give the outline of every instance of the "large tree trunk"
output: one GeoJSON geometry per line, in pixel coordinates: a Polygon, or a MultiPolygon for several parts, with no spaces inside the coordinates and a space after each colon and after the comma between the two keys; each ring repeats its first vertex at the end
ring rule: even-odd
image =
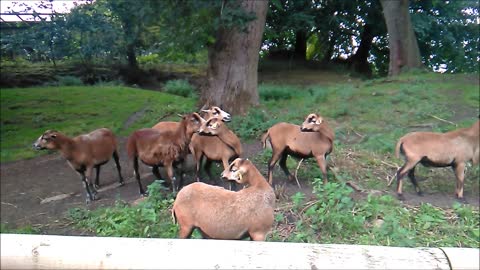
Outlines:
{"type": "Polygon", "coordinates": [[[266,16],[268,5],[268,1],[259,0],[255,1],[247,0],[242,0],[241,6],[247,13],[254,12],[258,18],[248,23],[247,32],[242,32],[235,28],[231,29],[220,28],[217,32],[216,41],[209,49],[209,61],[207,73],[208,80],[204,89],[202,90],[201,101],[204,105],[209,106],[215,105],[220,107],[225,110],[235,114],[244,114],[251,106],[259,104],[259,97],[257,89],[257,73],[260,47],[265,24],[266,16]]]}
{"type": "Polygon", "coordinates": [[[383,10],[389,38],[390,61],[389,64],[389,76],[399,75],[402,71],[413,68],[420,68],[422,65],[420,53],[416,38],[410,18],[409,11],[408,0],[398,0],[394,1],[388,0],[380,0],[383,10]]]}
{"type": "Polygon", "coordinates": [[[372,29],[373,26],[369,24],[366,24],[360,36],[361,41],[359,46],[355,54],[351,57],[350,62],[351,67],[357,72],[370,76],[372,75],[372,71],[370,66],[368,62],[368,58],[370,50],[372,46],[373,39],[374,37],[372,29]]]}
{"type": "Polygon", "coordinates": [[[127,57],[128,65],[129,69],[133,71],[138,69],[138,63],[136,57],[135,50],[135,46],[132,44],[128,44],[127,47],[127,57]]]}
{"type": "Polygon", "coordinates": [[[298,30],[297,32],[296,30],[295,47],[295,58],[299,60],[304,60],[306,59],[307,39],[306,31],[302,30],[298,30]]]}

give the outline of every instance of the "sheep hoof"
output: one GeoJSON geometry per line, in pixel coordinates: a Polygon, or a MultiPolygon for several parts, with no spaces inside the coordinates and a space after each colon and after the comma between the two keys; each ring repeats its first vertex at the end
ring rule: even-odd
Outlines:
{"type": "Polygon", "coordinates": [[[124,186],[125,184],[125,182],[123,180],[119,182],[119,186],[124,186]]]}
{"type": "Polygon", "coordinates": [[[399,200],[401,201],[405,201],[405,198],[403,194],[397,194],[399,200]]]}
{"type": "Polygon", "coordinates": [[[149,195],[147,191],[144,192],[140,194],[144,197],[148,197],[148,195],[149,195]]]}
{"type": "Polygon", "coordinates": [[[98,184],[94,184],[94,187],[97,191],[100,187],[100,185],[98,184]]]}
{"type": "Polygon", "coordinates": [[[418,195],[419,196],[423,197],[424,195],[425,194],[421,191],[417,192],[418,195]]]}

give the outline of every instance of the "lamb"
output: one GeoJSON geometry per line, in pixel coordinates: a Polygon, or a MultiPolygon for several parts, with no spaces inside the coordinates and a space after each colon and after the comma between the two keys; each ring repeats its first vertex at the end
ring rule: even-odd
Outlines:
{"type": "Polygon", "coordinates": [[[88,133],[71,138],[55,130],[47,130],[37,139],[33,146],[37,150],[47,149],[54,150],[59,150],[70,166],[81,175],[86,192],[86,196],[87,203],[96,199],[97,188],[99,187],[99,179],[100,167],[109,161],[110,157],[113,157],[118,172],[120,185],[124,185],[124,181],[121,172],[121,168],[117,151],[117,146],[116,139],[112,131],[106,128],[101,128],[88,133]],[[92,185],[91,178],[93,168],[96,168],[96,173],[95,186],[92,185]]]}
{"type": "MultiPolygon", "coordinates": [[[[212,161],[221,161],[225,171],[229,166],[229,162],[242,155],[242,146],[238,137],[218,118],[211,118],[203,123],[199,130],[199,134],[194,134],[190,143],[189,148],[194,158],[196,166],[195,177],[198,183],[199,179],[198,176],[202,160],[204,156],[206,157],[205,170],[211,180],[212,178],[210,169],[212,161]]],[[[234,189],[234,182],[231,181],[230,190],[234,189]]]]}
{"type": "Polygon", "coordinates": [[[479,151],[479,143],[480,139],[479,132],[479,120],[470,127],[459,129],[445,133],[423,132],[415,132],[409,133],[399,139],[396,145],[395,153],[398,158],[402,154],[405,158],[405,164],[396,172],[397,184],[397,195],[402,201],[404,198],[402,191],[402,178],[407,174],[415,188],[415,191],[422,196],[422,192],[413,173],[418,162],[427,167],[452,167],[456,176],[457,181],[455,192],[456,196],[459,200],[463,200],[463,193],[465,170],[466,162],[471,160],[474,164],[478,164],[480,156],[479,151]]]}
{"type": "MultiPolygon", "coordinates": [[[[158,166],[165,166],[167,173],[167,178],[171,185],[172,190],[176,192],[177,188],[173,171],[173,166],[184,161],[187,154],[188,145],[194,132],[197,132],[202,122],[205,121],[198,113],[192,113],[182,117],[182,119],[177,128],[171,132],[161,132],[157,129],[149,128],[141,129],[134,132],[129,136],[127,143],[127,150],[129,158],[133,161],[134,172],[139,186],[140,194],[147,195],[142,186],[138,169],[138,158],[145,164],[154,168],[154,171],[158,171],[158,166]]],[[[180,188],[183,183],[183,176],[180,172],[180,182],[178,186],[180,188]]]]}
{"type": "Polygon", "coordinates": [[[326,158],[333,150],[334,133],[325,120],[318,114],[313,113],[308,115],[301,126],[283,122],[274,125],[263,135],[261,139],[264,149],[268,138],[272,147],[272,156],[268,165],[268,182],[273,185],[272,180],[273,168],[280,158],[280,166],[291,182],[295,179],[288,170],[286,163],[288,155],[300,158],[306,158],[315,157],[322,172],[324,183],[327,183],[327,165],[326,158]]]}
{"type": "Polygon", "coordinates": [[[189,238],[196,227],[205,238],[238,240],[248,237],[255,241],[264,241],[268,232],[271,230],[274,220],[275,195],[273,190],[252,162],[247,159],[236,158],[223,173],[222,177],[230,181],[235,181],[240,184],[246,184],[247,187],[237,192],[227,190],[220,187],[198,182],[192,183],[181,190],[177,196],[172,209],[173,220],[180,225],[179,238],[189,238]]]}

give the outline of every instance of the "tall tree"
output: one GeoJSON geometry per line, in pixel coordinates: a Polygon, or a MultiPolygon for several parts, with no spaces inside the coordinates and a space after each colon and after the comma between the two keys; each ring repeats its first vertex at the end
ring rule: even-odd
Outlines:
{"type": "Polygon", "coordinates": [[[202,91],[201,102],[207,106],[214,105],[220,106],[224,109],[239,114],[244,114],[253,105],[258,105],[259,101],[259,97],[257,89],[257,73],[260,47],[265,24],[266,16],[268,5],[268,1],[258,0],[254,1],[248,0],[243,0],[239,2],[229,1],[224,1],[225,5],[222,9],[222,12],[232,11],[242,9],[246,14],[255,14],[255,19],[250,21],[245,25],[245,29],[238,25],[220,25],[216,33],[216,38],[214,44],[209,47],[209,60],[207,72],[207,83],[202,91]]]}
{"type": "Polygon", "coordinates": [[[383,10],[389,38],[390,59],[389,62],[389,76],[399,75],[402,71],[413,68],[420,68],[422,65],[419,48],[412,24],[409,12],[409,1],[407,0],[390,1],[386,0],[380,0],[383,10]]]}

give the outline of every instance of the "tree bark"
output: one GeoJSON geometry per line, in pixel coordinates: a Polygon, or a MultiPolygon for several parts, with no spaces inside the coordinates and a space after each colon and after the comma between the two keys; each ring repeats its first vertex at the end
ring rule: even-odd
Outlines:
{"type": "Polygon", "coordinates": [[[298,30],[297,32],[296,30],[295,43],[295,58],[299,60],[305,60],[306,58],[307,40],[307,36],[305,31],[303,30],[298,30]]]}
{"type": "Polygon", "coordinates": [[[259,97],[257,89],[257,73],[260,47],[265,24],[266,16],[268,5],[268,1],[259,0],[255,1],[247,0],[242,0],[241,6],[247,13],[254,12],[257,18],[248,23],[246,33],[235,28],[228,29],[224,28],[220,28],[216,34],[216,41],[209,49],[209,62],[207,72],[207,81],[201,95],[201,104],[208,106],[220,106],[221,108],[234,114],[245,114],[250,107],[259,104],[259,97]]]}
{"type": "Polygon", "coordinates": [[[394,76],[399,74],[403,71],[414,68],[418,68],[422,67],[421,57],[417,41],[410,18],[408,0],[398,0],[394,1],[388,0],[380,0],[383,10],[389,38],[390,61],[389,62],[389,76],[394,76]]]}

